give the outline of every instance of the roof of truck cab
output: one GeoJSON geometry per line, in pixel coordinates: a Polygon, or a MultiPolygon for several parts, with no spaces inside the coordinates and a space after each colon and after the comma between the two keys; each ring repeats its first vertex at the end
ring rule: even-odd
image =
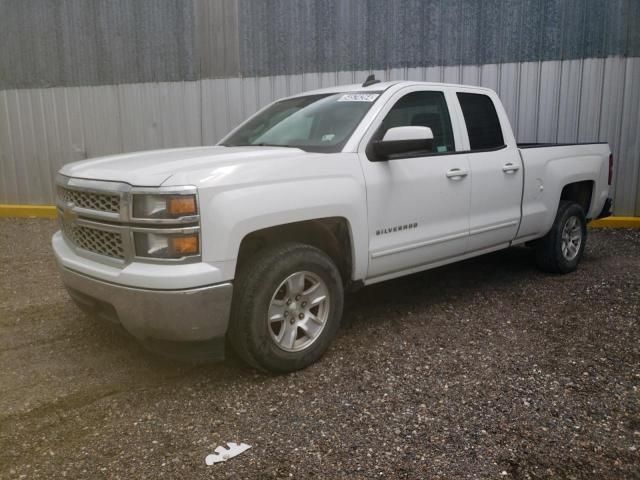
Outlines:
{"type": "Polygon", "coordinates": [[[337,85],[335,86],[301,92],[290,97],[320,94],[345,93],[352,92],[364,92],[369,91],[374,92],[385,91],[391,87],[400,85],[405,86],[420,86],[440,88],[444,87],[461,88],[472,88],[481,91],[493,91],[485,87],[457,84],[417,81],[388,81],[386,82],[380,82],[364,87],[360,84],[337,85]]]}

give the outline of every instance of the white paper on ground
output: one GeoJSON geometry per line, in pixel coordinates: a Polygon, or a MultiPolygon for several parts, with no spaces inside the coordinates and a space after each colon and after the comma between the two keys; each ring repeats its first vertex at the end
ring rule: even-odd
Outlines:
{"type": "Polygon", "coordinates": [[[251,446],[244,443],[239,444],[231,442],[227,443],[228,448],[222,447],[224,446],[219,446],[215,449],[214,454],[209,454],[205,459],[205,463],[208,465],[212,465],[215,463],[223,462],[238,455],[251,448],[251,446]]]}

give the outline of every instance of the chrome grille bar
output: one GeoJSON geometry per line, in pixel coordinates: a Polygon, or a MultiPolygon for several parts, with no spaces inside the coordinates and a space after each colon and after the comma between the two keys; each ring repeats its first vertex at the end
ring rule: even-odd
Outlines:
{"type": "Polygon", "coordinates": [[[64,204],[71,203],[80,208],[101,212],[120,213],[120,195],[116,194],[103,194],[89,191],[73,190],[63,187],[58,187],[58,200],[64,204]]]}

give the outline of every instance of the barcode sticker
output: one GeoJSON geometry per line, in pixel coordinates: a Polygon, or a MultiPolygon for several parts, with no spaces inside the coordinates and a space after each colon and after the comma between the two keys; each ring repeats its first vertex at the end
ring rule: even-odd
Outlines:
{"type": "Polygon", "coordinates": [[[341,96],[338,100],[340,102],[373,102],[378,98],[379,94],[365,93],[348,93],[350,94],[345,94],[341,96]]]}

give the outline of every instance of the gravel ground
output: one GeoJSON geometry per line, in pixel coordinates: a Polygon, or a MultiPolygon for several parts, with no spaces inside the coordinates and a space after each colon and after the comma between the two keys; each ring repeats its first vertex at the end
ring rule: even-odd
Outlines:
{"type": "Polygon", "coordinates": [[[232,358],[221,364],[190,367],[148,355],[133,341],[85,317],[70,301],[57,277],[48,241],[55,223],[43,220],[0,220],[0,478],[457,478],[640,478],[640,231],[592,231],[580,271],[566,276],[545,275],[534,270],[528,249],[517,248],[363,289],[348,297],[343,327],[328,354],[315,366],[283,377],[256,373],[232,358]],[[244,441],[254,448],[224,464],[206,467],[204,457],[225,441],[244,441]]]}

